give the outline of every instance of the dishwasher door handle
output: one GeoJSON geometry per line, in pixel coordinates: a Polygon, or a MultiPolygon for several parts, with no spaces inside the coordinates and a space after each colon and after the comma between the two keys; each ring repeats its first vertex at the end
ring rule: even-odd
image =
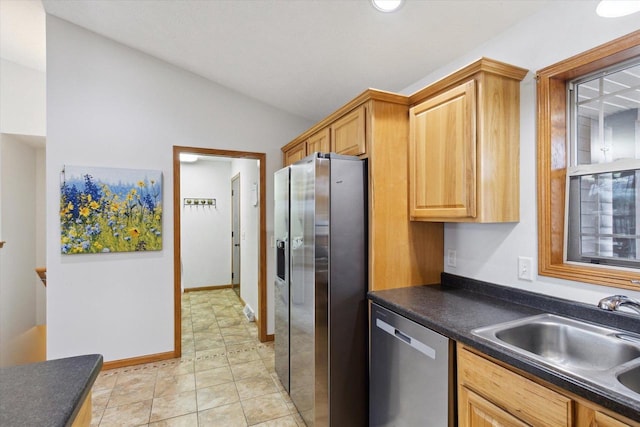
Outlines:
{"type": "Polygon", "coordinates": [[[384,331],[390,335],[400,340],[434,360],[436,359],[436,351],[431,347],[403,332],[397,329],[391,325],[378,318],[376,320],[376,326],[384,331]]]}

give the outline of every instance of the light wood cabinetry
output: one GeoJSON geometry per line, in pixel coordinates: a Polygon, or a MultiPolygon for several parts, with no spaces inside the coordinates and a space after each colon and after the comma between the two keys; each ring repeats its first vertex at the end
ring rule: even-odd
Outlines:
{"type": "Polygon", "coordinates": [[[283,152],[283,162],[285,166],[289,165],[296,162],[300,160],[306,156],[306,146],[305,141],[302,141],[297,144],[289,148],[287,151],[283,152]]]}
{"type": "Polygon", "coordinates": [[[410,99],[410,152],[409,159],[410,215],[413,220],[455,222],[513,222],[519,220],[519,87],[528,70],[483,58],[412,95],[410,99]]]}
{"type": "Polygon", "coordinates": [[[632,421],[572,394],[528,375],[519,372],[514,368],[504,366],[459,343],[457,349],[458,397],[458,427],[495,426],[530,426],[551,427],[556,426],[579,427],[640,427],[640,423],[632,421]]]}
{"type": "Polygon", "coordinates": [[[326,153],[330,151],[330,128],[325,128],[308,138],[306,142],[306,153],[307,155],[311,154],[315,152],[319,152],[326,153]]]}
{"type": "Polygon", "coordinates": [[[460,347],[458,353],[459,411],[459,427],[479,425],[483,424],[472,423],[480,418],[475,412],[481,412],[489,406],[482,406],[476,411],[469,411],[479,405],[464,400],[467,395],[466,388],[499,408],[499,412],[486,410],[487,417],[493,414],[503,416],[505,421],[509,415],[523,424],[497,424],[501,425],[529,425],[555,427],[563,426],[572,427],[572,400],[469,351],[464,347],[460,347]]]}
{"type": "Polygon", "coordinates": [[[439,223],[422,223],[409,221],[408,196],[408,97],[401,95],[369,89],[282,148],[286,160],[288,152],[320,132],[330,129],[331,151],[351,155],[359,153],[360,158],[368,158],[369,216],[369,290],[376,290],[439,283],[443,265],[443,225],[439,223]]]}
{"type": "Polygon", "coordinates": [[[343,155],[351,155],[358,156],[366,153],[365,129],[366,111],[366,107],[362,105],[338,119],[330,125],[331,139],[331,151],[343,155]]]}

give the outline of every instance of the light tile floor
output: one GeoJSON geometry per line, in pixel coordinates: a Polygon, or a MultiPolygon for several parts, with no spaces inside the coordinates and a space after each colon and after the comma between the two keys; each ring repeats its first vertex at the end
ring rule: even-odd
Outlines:
{"type": "Polygon", "coordinates": [[[274,358],[273,343],[259,343],[256,324],[248,321],[242,312],[242,306],[236,294],[230,289],[221,290],[189,292],[182,296],[182,358],[100,372],[92,390],[92,426],[157,426],[186,427],[225,426],[296,427],[305,425],[288,395],[282,387],[274,371],[274,358]]]}

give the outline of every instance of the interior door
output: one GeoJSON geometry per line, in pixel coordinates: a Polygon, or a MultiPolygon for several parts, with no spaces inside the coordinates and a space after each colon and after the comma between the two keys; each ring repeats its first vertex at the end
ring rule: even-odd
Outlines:
{"type": "Polygon", "coordinates": [[[240,175],[238,174],[232,178],[231,184],[232,190],[232,261],[232,287],[235,293],[240,297],[240,263],[241,259],[240,244],[241,237],[240,222],[240,175]]]}

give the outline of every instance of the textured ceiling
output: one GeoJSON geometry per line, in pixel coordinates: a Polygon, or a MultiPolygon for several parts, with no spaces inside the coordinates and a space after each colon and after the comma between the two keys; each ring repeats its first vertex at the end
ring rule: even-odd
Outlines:
{"type": "Polygon", "coordinates": [[[43,0],[46,12],[142,51],[211,80],[289,112],[313,120],[319,120],[368,87],[392,91],[399,91],[457,57],[481,44],[551,3],[543,0],[494,1],[476,0],[408,0],[399,11],[389,14],[377,12],[366,0],[43,0]]]}

